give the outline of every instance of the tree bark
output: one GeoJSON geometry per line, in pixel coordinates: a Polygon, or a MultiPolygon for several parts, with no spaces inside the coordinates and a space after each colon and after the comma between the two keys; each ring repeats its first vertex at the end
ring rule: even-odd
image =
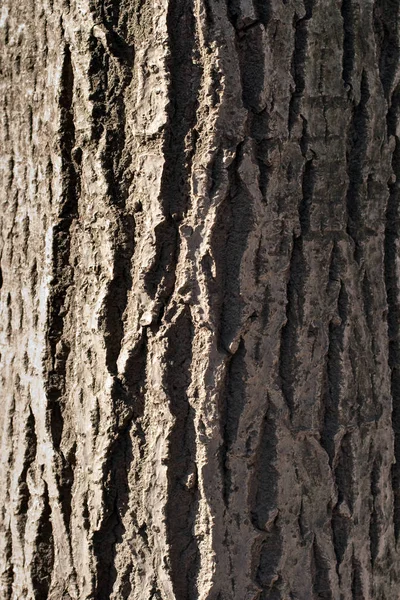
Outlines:
{"type": "Polygon", "coordinates": [[[400,595],[400,336],[399,188],[400,176],[400,0],[143,0],[21,0],[3,0],[0,19],[1,123],[0,306],[1,313],[0,600],[290,600],[393,600],[400,595]]]}

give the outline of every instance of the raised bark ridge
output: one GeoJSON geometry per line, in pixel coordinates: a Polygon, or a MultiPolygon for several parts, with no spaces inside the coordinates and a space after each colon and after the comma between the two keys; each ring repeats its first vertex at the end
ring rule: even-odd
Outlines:
{"type": "Polygon", "coordinates": [[[0,308],[1,312],[0,599],[186,600],[395,599],[399,594],[400,476],[400,324],[399,209],[400,8],[396,0],[265,0],[117,2],[3,1],[0,18],[1,120],[0,308]]]}

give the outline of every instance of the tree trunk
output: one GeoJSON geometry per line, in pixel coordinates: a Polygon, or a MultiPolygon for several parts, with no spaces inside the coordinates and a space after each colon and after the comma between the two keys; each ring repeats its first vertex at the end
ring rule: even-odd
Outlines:
{"type": "Polygon", "coordinates": [[[37,600],[393,600],[400,595],[400,314],[399,209],[400,169],[400,0],[192,0],[70,0],[3,0],[0,19],[1,104],[1,352],[0,599],[37,600]]]}

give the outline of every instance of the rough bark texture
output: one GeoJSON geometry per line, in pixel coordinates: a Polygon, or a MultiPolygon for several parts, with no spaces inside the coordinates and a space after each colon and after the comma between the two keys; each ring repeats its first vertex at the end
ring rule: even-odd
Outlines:
{"type": "Polygon", "coordinates": [[[400,597],[400,282],[399,244],[400,156],[400,0],[234,0],[2,0],[0,21],[1,191],[0,235],[1,269],[1,351],[0,600],[229,600],[393,600],[400,597]]]}

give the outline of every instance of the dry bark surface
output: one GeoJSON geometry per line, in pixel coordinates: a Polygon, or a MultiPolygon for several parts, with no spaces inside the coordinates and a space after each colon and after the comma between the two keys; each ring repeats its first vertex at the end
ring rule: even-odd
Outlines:
{"type": "Polygon", "coordinates": [[[0,600],[363,600],[394,600],[400,597],[400,320],[399,205],[400,161],[400,3],[396,0],[112,0],[3,0],[0,9],[1,202],[0,383],[0,600]]]}

